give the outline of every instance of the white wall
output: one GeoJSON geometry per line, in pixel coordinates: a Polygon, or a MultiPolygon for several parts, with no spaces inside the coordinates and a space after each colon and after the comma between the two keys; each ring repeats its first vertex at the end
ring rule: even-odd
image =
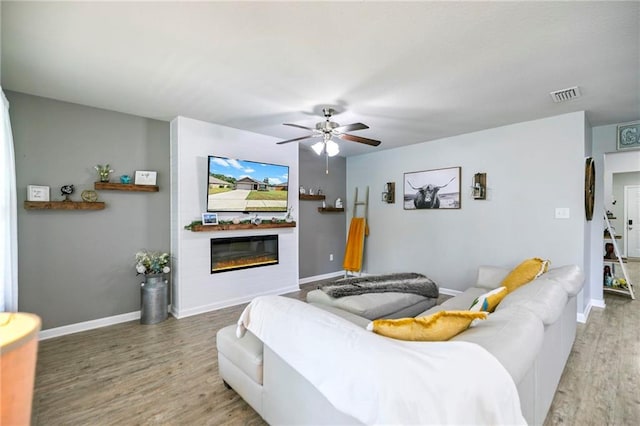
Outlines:
{"type": "MultiPolygon", "coordinates": [[[[484,264],[512,267],[526,258],[535,256],[550,259],[553,266],[576,264],[584,269],[585,220],[584,205],[585,116],[582,111],[463,135],[355,157],[347,158],[347,197],[351,197],[354,187],[370,187],[372,191],[369,216],[370,232],[365,249],[365,267],[367,272],[411,271],[424,273],[434,279],[441,287],[456,290],[464,290],[474,283],[478,266],[484,264]],[[462,208],[458,210],[403,210],[403,172],[462,166],[462,208]],[[487,172],[488,200],[471,199],[471,184],[473,173],[487,172]],[[387,181],[397,182],[396,204],[385,204],[379,200],[383,185],[387,181]],[[554,219],[555,207],[570,208],[570,219],[554,219]]],[[[346,206],[351,209],[352,199],[348,199],[346,206]]]]}
{"type": "MultiPolygon", "coordinates": [[[[298,290],[298,228],[283,228],[213,232],[193,232],[183,229],[185,225],[200,219],[201,213],[206,211],[207,155],[214,155],[263,162],[289,165],[289,189],[289,205],[294,207],[294,212],[298,211],[298,150],[297,144],[275,145],[279,139],[182,117],[178,117],[171,122],[171,242],[174,258],[172,312],[179,318],[246,302],[259,295],[268,294],[279,294],[298,290]],[[268,234],[279,234],[279,264],[214,274],[210,274],[210,238],[216,238],[268,234]]],[[[219,214],[219,219],[229,218],[238,215],[235,213],[219,214]]],[[[262,217],[269,218],[275,214],[265,213],[262,217]]]]}

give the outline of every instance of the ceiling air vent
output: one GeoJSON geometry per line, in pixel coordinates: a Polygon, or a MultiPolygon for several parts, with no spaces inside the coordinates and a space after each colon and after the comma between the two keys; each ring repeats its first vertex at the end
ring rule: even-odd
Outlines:
{"type": "Polygon", "coordinates": [[[556,103],[564,102],[580,97],[581,93],[578,86],[573,87],[556,91],[550,93],[552,100],[556,103]]]}

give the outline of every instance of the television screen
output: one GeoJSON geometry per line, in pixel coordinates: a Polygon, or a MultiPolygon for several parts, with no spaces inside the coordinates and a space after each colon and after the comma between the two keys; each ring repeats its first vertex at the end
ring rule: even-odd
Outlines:
{"type": "Polygon", "coordinates": [[[207,204],[207,212],[287,212],[289,166],[242,160],[213,156],[208,156],[207,204]]]}

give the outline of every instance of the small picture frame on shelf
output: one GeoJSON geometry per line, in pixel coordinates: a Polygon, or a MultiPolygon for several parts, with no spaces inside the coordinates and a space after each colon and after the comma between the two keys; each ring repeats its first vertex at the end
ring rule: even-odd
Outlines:
{"type": "Polygon", "coordinates": [[[32,185],[28,185],[27,190],[27,201],[41,201],[46,202],[50,201],[50,187],[48,186],[32,185]]]}
{"type": "Polygon", "coordinates": [[[205,225],[218,225],[218,217],[217,213],[211,213],[207,212],[209,213],[202,213],[202,224],[205,225]]]}
{"type": "Polygon", "coordinates": [[[135,171],[135,185],[156,185],[157,175],[157,171],[135,171]]]}

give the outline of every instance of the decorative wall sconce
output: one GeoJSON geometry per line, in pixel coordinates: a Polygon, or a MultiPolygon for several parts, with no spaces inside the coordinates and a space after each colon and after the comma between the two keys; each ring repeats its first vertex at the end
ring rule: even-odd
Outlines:
{"type": "Polygon", "coordinates": [[[385,190],[382,194],[382,201],[391,204],[395,203],[395,182],[387,182],[385,185],[385,190]]]}
{"type": "Polygon", "coordinates": [[[486,181],[486,173],[476,173],[473,178],[473,198],[477,200],[486,200],[486,192],[487,188],[486,181]]]}

